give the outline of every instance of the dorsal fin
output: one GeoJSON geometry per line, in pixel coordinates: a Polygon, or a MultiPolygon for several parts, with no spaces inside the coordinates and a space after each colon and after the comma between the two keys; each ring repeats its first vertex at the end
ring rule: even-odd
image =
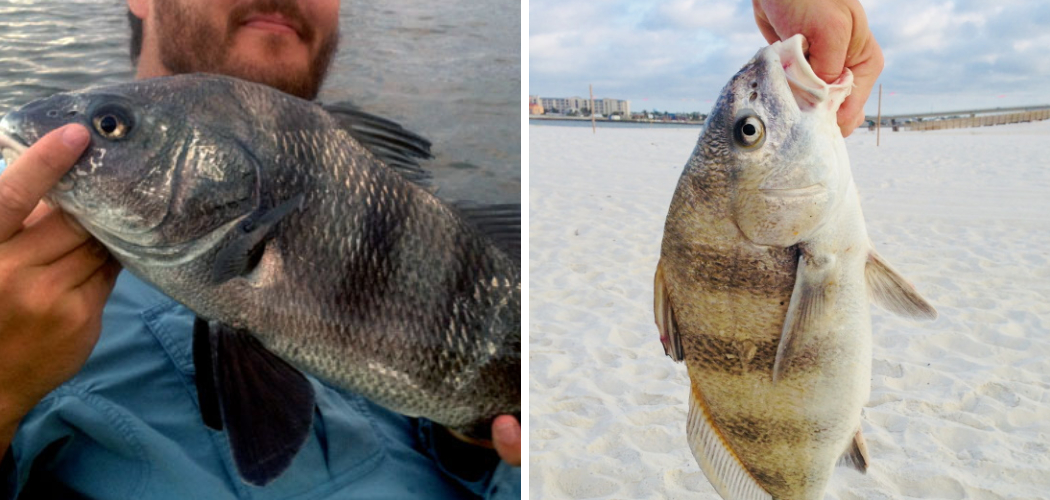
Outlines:
{"type": "Polygon", "coordinates": [[[399,173],[406,179],[414,183],[425,186],[431,175],[419,165],[418,161],[432,158],[430,141],[417,134],[407,130],[394,121],[364,112],[349,102],[321,105],[340,125],[346,131],[386,165],[399,173]]]}
{"type": "Polygon", "coordinates": [[[495,244],[516,261],[520,261],[521,247],[521,204],[480,204],[472,202],[458,202],[454,205],[464,218],[493,240],[495,244]]]}

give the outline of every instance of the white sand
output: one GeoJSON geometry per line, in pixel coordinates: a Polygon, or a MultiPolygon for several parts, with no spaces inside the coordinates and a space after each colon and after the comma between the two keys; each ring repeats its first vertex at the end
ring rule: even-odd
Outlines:
{"type": "MultiPolygon", "coordinates": [[[[826,497],[836,499],[1050,499],[1050,121],[1027,124],[931,132],[883,132],[881,147],[875,148],[875,134],[861,131],[846,139],[871,238],[878,250],[936,306],[941,316],[935,322],[917,323],[873,307],[874,356],[871,399],[863,412],[863,426],[873,463],[867,474],[837,468],[826,497]]],[[[660,499],[665,498],[719,499],[689,452],[684,438],[688,382],[685,367],[664,356],[652,316],[652,282],[666,212],[675,184],[697,138],[700,128],[602,128],[593,136],[590,128],[530,125],[530,489],[532,498],[660,499]]]]}

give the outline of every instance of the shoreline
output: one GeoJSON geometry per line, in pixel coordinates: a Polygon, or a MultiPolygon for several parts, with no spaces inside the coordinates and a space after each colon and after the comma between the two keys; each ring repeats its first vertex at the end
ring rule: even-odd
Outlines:
{"type": "MultiPolygon", "coordinates": [[[[666,125],[681,125],[702,126],[704,121],[680,120],[641,120],[627,119],[613,120],[606,118],[596,118],[595,123],[620,123],[643,124],[666,125]]],[[[591,117],[564,117],[560,116],[556,117],[541,115],[529,115],[529,120],[546,121],[583,122],[591,122],[591,117]]]]}

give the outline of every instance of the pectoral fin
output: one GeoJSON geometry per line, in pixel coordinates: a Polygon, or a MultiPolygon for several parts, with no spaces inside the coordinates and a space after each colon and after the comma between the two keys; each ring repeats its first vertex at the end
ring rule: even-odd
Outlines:
{"type": "Polygon", "coordinates": [[[838,466],[844,466],[852,468],[862,473],[866,473],[867,468],[870,461],[865,440],[860,429],[858,429],[854,437],[845,451],[836,464],[838,466]]]}
{"type": "Polygon", "coordinates": [[[654,279],[654,310],[655,320],[660,334],[660,338],[666,355],[670,357],[675,361],[683,361],[684,353],[668,290],[665,284],[663,269],[661,260],[658,264],[654,279]]]}
{"type": "Polygon", "coordinates": [[[251,334],[217,322],[209,322],[197,317],[194,329],[194,360],[196,367],[196,382],[202,417],[206,425],[217,430],[224,428],[228,435],[234,463],[244,482],[262,487],[274,480],[288,468],[307,438],[312,424],[315,402],[313,389],[310,383],[298,370],[268,351],[251,334]]]}
{"type": "Polygon", "coordinates": [[[772,496],[761,487],[739,459],[714,425],[696,388],[692,386],[690,396],[687,423],[687,438],[694,457],[708,479],[722,498],[726,500],[772,500],[772,496]]]}
{"type": "Polygon", "coordinates": [[[299,194],[270,209],[261,209],[250,215],[241,222],[236,229],[237,235],[229,244],[217,252],[212,271],[212,279],[215,284],[222,283],[238,276],[242,276],[251,272],[259,262],[267,240],[280,220],[299,207],[304,199],[304,195],[299,194]]]}
{"type": "Polygon", "coordinates": [[[796,355],[802,335],[816,327],[814,323],[823,319],[830,310],[835,298],[830,265],[816,266],[810,263],[811,259],[802,253],[799,260],[795,282],[774,363],[773,374],[774,383],[784,376],[790,366],[791,361],[796,355]]]}
{"type": "Polygon", "coordinates": [[[936,311],[915,289],[911,284],[898,273],[873,250],[869,254],[865,270],[865,277],[870,295],[875,303],[893,313],[910,318],[932,320],[937,317],[936,311]]]}

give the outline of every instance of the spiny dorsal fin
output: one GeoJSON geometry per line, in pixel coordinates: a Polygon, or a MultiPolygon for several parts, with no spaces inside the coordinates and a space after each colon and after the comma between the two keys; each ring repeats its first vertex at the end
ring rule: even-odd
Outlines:
{"type": "Polygon", "coordinates": [[[870,461],[865,440],[860,429],[858,429],[843,455],[839,459],[836,465],[849,467],[865,474],[870,461]]]}
{"type": "Polygon", "coordinates": [[[684,360],[684,352],[679,331],[668,290],[665,282],[661,259],[658,264],[654,279],[654,314],[660,335],[660,339],[666,355],[676,362],[684,360]]]}
{"type": "Polygon", "coordinates": [[[432,158],[430,141],[404,128],[394,121],[364,112],[350,102],[321,105],[340,125],[347,132],[390,168],[398,172],[406,179],[414,183],[425,186],[431,175],[419,165],[418,161],[432,158]]]}
{"type": "Polygon", "coordinates": [[[868,287],[869,294],[875,303],[893,313],[910,318],[932,320],[937,317],[936,311],[915,289],[911,284],[898,273],[872,249],[865,267],[865,277],[868,287]]]}
{"type": "Polygon", "coordinates": [[[687,439],[694,456],[704,473],[721,497],[726,500],[772,500],[772,496],[761,487],[747,470],[714,425],[706,411],[702,399],[695,387],[691,387],[687,423],[687,439]]]}
{"type": "Polygon", "coordinates": [[[516,261],[520,261],[521,247],[521,204],[494,204],[488,205],[471,202],[458,202],[453,205],[458,209],[462,217],[489,237],[501,249],[516,261]]]}

